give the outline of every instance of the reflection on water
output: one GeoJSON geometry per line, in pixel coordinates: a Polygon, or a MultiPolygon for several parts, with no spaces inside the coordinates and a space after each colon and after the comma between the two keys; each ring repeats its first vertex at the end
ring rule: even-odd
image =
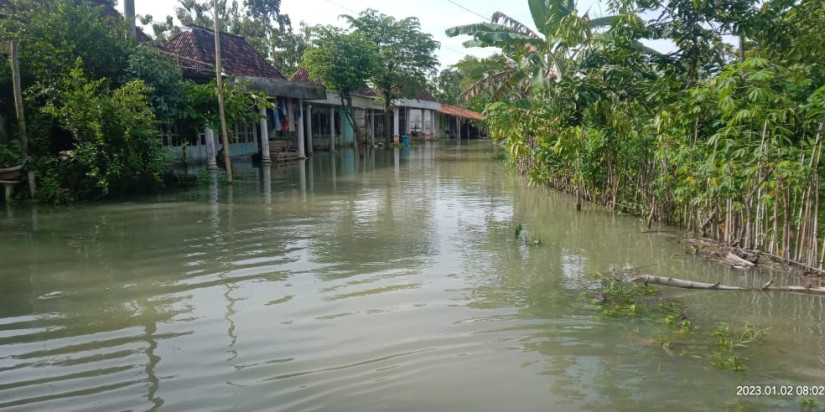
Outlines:
{"type": "Polygon", "coordinates": [[[736,398],[736,384],[822,384],[825,379],[824,306],[822,298],[785,294],[667,291],[684,302],[695,324],[754,321],[772,329],[764,344],[751,350],[750,371],[740,375],[710,368],[707,361],[673,357],[633,342],[634,330],[648,325],[605,319],[583,302],[575,286],[584,273],[643,266],[650,273],[729,284],[761,285],[770,275],[729,270],[683,253],[675,232],[644,233],[641,221],[592,208],[576,214],[571,198],[527,186],[491,157],[488,142],[467,142],[355,153],[319,153],[306,161],[257,169],[241,162],[234,186],[222,184],[215,173],[203,188],[128,202],[55,209],[8,208],[0,223],[0,409],[41,410],[203,409],[280,410],[639,410],[798,407],[798,398],[736,398]],[[542,243],[536,247],[512,236],[518,223],[542,243]]]}

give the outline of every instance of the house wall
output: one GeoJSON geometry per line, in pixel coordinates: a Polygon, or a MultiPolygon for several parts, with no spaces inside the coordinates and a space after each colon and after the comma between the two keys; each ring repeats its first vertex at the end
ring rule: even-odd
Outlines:
{"type": "MultiPolygon", "coordinates": [[[[175,161],[184,161],[184,151],[186,162],[205,162],[207,159],[206,138],[203,131],[196,136],[179,136],[174,128],[167,128],[161,136],[165,149],[165,153],[168,159],[175,161]]],[[[256,123],[250,123],[245,125],[235,126],[231,132],[235,139],[235,143],[229,143],[231,157],[237,157],[250,156],[258,152],[259,132],[256,123]]],[[[216,147],[218,151],[222,145],[220,134],[215,134],[216,147]]]]}

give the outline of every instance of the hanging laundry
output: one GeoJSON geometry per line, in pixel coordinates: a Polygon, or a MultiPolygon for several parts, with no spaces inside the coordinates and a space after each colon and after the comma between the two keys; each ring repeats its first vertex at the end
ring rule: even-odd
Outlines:
{"type": "Polygon", "coordinates": [[[284,129],[284,122],[286,119],[286,103],[283,99],[279,97],[275,104],[275,108],[272,109],[275,114],[275,122],[273,126],[275,130],[279,130],[283,132],[288,132],[289,128],[284,129]]]}
{"type": "Polygon", "coordinates": [[[271,123],[274,130],[278,130],[280,125],[280,118],[279,111],[277,105],[277,100],[276,102],[276,106],[271,109],[272,117],[271,123]]]}

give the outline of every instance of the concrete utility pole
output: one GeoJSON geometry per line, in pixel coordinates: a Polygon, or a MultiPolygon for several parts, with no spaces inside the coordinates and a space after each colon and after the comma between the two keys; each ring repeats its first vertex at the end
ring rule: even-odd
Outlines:
{"type": "Polygon", "coordinates": [[[313,145],[312,122],[312,110],[313,106],[312,104],[308,104],[306,109],[304,115],[306,119],[306,133],[307,141],[307,153],[312,156],[313,153],[313,145]]]}
{"type": "Polygon", "coordinates": [[[214,0],[214,29],[216,57],[216,71],[219,106],[220,117],[222,133],[222,139],[224,151],[224,157],[227,174],[227,182],[231,184],[233,182],[230,156],[230,152],[224,105],[221,54],[221,50],[219,24],[218,0],[214,0]]]}
{"type": "Polygon", "coordinates": [[[335,107],[334,105],[330,107],[329,118],[330,116],[330,151],[333,152],[335,151],[335,107]]]}
{"type": "Polygon", "coordinates": [[[262,163],[266,164],[271,163],[269,148],[269,130],[268,123],[267,112],[266,108],[260,108],[260,117],[261,139],[262,163]]]}

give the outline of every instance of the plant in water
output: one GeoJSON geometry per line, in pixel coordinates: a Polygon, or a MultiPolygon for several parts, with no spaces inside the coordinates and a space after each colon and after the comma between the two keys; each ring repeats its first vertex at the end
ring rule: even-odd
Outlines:
{"type": "Polygon", "coordinates": [[[722,321],[711,335],[716,339],[716,348],[711,363],[714,367],[734,371],[741,371],[745,369],[742,363],[745,359],[739,354],[739,350],[748,347],[766,333],[766,329],[756,328],[752,323],[746,321],[744,329],[740,334],[731,330],[731,325],[722,321]]]}
{"type": "Polygon", "coordinates": [[[626,282],[623,277],[609,274],[595,273],[594,280],[582,295],[589,300],[590,305],[600,308],[602,315],[610,317],[626,317],[655,325],[651,331],[654,339],[641,337],[638,326],[633,331],[633,340],[642,345],[660,347],[669,356],[687,356],[700,359],[710,359],[711,364],[718,368],[733,371],[743,371],[746,359],[740,353],[765,335],[766,331],[747,322],[742,330],[736,330],[728,323],[721,323],[710,333],[701,333],[702,328],[688,318],[683,307],[675,300],[662,295],[655,287],[626,282]]]}
{"type": "Polygon", "coordinates": [[[592,304],[602,307],[602,314],[607,316],[624,315],[637,316],[652,311],[656,312],[661,311],[667,312],[670,303],[656,295],[657,289],[652,286],[645,286],[624,282],[622,278],[618,278],[600,273],[593,274],[597,282],[596,290],[588,292],[589,296],[593,297],[592,304]]]}
{"type": "Polygon", "coordinates": [[[800,410],[804,412],[811,412],[817,410],[817,402],[812,398],[801,398],[800,401],[800,410]]]}

